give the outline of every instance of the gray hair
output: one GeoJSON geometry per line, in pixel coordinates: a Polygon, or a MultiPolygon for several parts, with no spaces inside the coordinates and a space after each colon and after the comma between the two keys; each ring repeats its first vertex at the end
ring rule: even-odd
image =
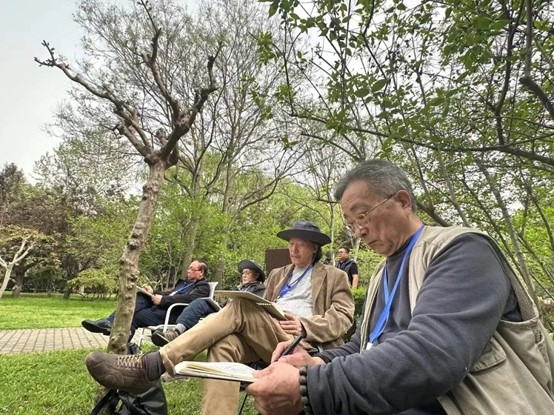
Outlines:
{"type": "Polygon", "coordinates": [[[400,167],[386,160],[378,159],[373,159],[359,162],[355,167],[349,171],[338,181],[334,194],[335,199],[340,201],[348,185],[356,181],[364,181],[368,184],[369,191],[377,195],[387,198],[402,190],[406,191],[409,195],[412,202],[412,211],[416,212],[416,201],[411,183],[406,174],[400,167]]]}

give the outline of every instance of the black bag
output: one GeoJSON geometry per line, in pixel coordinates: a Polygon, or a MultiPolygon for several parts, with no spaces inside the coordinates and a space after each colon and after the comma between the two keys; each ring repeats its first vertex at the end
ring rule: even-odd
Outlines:
{"type": "MultiPolygon", "coordinates": [[[[129,392],[118,390],[109,390],[99,401],[92,410],[91,415],[98,415],[105,407],[110,415],[167,415],[168,413],[166,397],[160,380],[158,380],[153,387],[143,393],[136,395],[129,392]]],[[[140,351],[139,347],[132,342],[129,346],[129,354],[138,354],[140,351]]]]}

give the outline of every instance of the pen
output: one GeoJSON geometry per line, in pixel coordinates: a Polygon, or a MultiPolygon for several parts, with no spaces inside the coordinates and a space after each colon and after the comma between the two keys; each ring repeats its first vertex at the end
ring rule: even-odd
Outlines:
{"type": "Polygon", "coordinates": [[[303,337],[302,335],[298,335],[300,336],[296,336],[292,342],[292,343],[289,344],[282,353],[280,357],[288,355],[293,352],[293,351],[298,344],[302,341],[303,337]]]}

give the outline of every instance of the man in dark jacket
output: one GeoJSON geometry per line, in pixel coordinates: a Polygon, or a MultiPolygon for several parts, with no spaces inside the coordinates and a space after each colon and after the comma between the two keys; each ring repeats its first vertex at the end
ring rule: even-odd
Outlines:
{"type": "Polygon", "coordinates": [[[356,262],[349,258],[349,248],[342,246],[337,251],[338,256],[338,260],[335,266],[340,269],[346,272],[348,276],[349,283],[352,288],[356,289],[358,288],[359,280],[358,267],[356,262]]]}
{"type": "MultiPolygon", "coordinates": [[[[208,297],[210,290],[208,282],[205,280],[208,270],[207,265],[201,261],[195,260],[189,266],[187,272],[187,279],[179,279],[172,291],[155,291],[149,286],[144,287],[145,293],[139,292],[137,296],[134,314],[131,327],[131,337],[137,328],[163,324],[167,310],[173,303],[190,303],[194,300],[199,298],[208,297]]],[[[106,319],[94,320],[86,320],[82,321],[82,326],[90,332],[109,334],[115,317],[115,312],[112,312],[106,319]]],[[[169,321],[174,324],[179,313],[174,313],[174,317],[169,321]]]]}
{"type": "MultiPolygon", "coordinates": [[[[176,338],[187,330],[193,327],[203,318],[220,310],[223,304],[220,305],[210,298],[201,298],[193,301],[185,308],[177,318],[175,328],[164,331],[161,329],[155,331],[152,335],[152,342],[159,347],[163,346],[176,338]]],[[[243,260],[238,263],[238,270],[241,274],[241,284],[236,287],[237,291],[247,291],[257,295],[263,297],[265,290],[265,286],[263,283],[265,280],[265,274],[260,264],[253,260],[243,260]]]]}

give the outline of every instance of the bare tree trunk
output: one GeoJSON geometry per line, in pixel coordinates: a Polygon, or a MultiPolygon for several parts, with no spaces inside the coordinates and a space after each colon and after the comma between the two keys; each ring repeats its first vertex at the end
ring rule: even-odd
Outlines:
{"type": "Polygon", "coordinates": [[[119,354],[125,353],[132,319],[136,300],[136,283],[139,271],[139,259],[150,229],[154,215],[155,208],[164,179],[164,173],[166,169],[166,164],[163,160],[159,160],[150,166],[149,177],[143,188],[143,193],[136,220],[120,260],[119,291],[115,318],[108,345],[108,352],[113,352],[119,354]]]}
{"type": "Polygon", "coordinates": [[[194,214],[191,220],[189,228],[184,237],[183,243],[186,249],[183,259],[182,268],[182,275],[186,277],[188,268],[193,258],[193,254],[196,248],[196,240],[199,228],[200,223],[200,219],[194,214]]]}
{"type": "Polygon", "coordinates": [[[8,264],[6,268],[5,269],[4,278],[2,282],[2,284],[0,288],[0,299],[1,299],[7,287],[7,285],[11,276],[12,271],[14,264],[12,263],[13,264],[8,264]]]}
{"type": "Polygon", "coordinates": [[[14,268],[15,276],[15,284],[12,290],[11,298],[20,298],[20,295],[22,290],[22,286],[26,270],[27,269],[23,268],[17,266],[14,268]]]}
{"type": "Polygon", "coordinates": [[[224,258],[222,256],[218,261],[214,275],[214,277],[210,280],[212,281],[216,281],[220,284],[223,279],[223,277],[226,263],[224,258]]]}

